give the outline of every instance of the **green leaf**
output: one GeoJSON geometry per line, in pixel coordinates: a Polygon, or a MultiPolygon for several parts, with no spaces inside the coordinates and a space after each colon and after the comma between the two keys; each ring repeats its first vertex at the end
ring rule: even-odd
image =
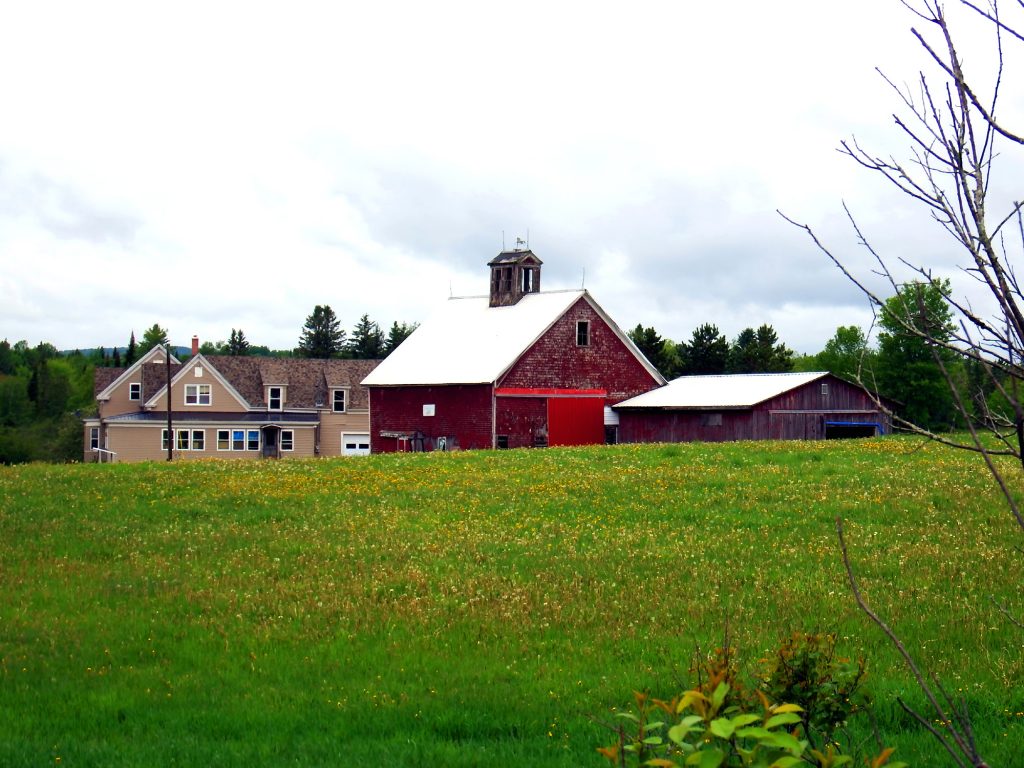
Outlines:
{"type": "Polygon", "coordinates": [[[756,714],[741,714],[730,719],[734,727],[738,729],[761,720],[761,716],[756,714]]]}
{"type": "Polygon", "coordinates": [[[772,716],[765,724],[766,729],[771,729],[783,725],[803,722],[801,718],[798,714],[792,713],[785,713],[772,716]]]}
{"type": "Polygon", "coordinates": [[[646,745],[654,746],[661,745],[663,741],[662,737],[658,736],[651,736],[644,739],[642,743],[646,745]]]}
{"type": "Polygon", "coordinates": [[[680,723],[668,729],[668,738],[673,742],[677,744],[682,744],[690,733],[693,732],[694,728],[683,723],[680,723]]]}
{"type": "Polygon", "coordinates": [[[614,715],[617,717],[630,720],[638,723],[640,722],[639,718],[635,715],[631,713],[627,712],[621,712],[614,715]]]}
{"type": "Polygon", "coordinates": [[[777,759],[771,764],[770,768],[791,768],[796,765],[802,764],[804,762],[801,758],[790,756],[784,756],[777,759]]]}
{"type": "Polygon", "coordinates": [[[643,729],[645,733],[662,728],[666,724],[663,722],[656,722],[645,725],[643,729]]]}
{"type": "Polygon", "coordinates": [[[694,753],[686,759],[686,765],[696,766],[699,768],[719,768],[722,764],[725,758],[725,754],[721,749],[713,748],[694,753]]]}
{"type": "Polygon", "coordinates": [[[760,739],[761,743],[768,746],[774,746],[789,752],[797,756],[801,755],[807,743],[799,741],[789,733],[781,732],[769,732],[767,736],[760,739]]]}
{"type": "Polygon", "coordinates": [[[709,728],[712,733],[719,738],[727,740],[730,739],[735,731],[735,726],[732,721],[724,718],[717,718],[711,722],[709,728]]]}
{"type": "Polygon", "coordinates": [[[752,738],[760,740],[772,735],[772,732],[762,727],[747,727],[745,728],[737,729],[736,736],[740,738],[752,738]]]}
{"type": "Polygon", "coordinates": [[[712,695],[712,703],[715,710],[718,710],[722,705],[729,690],[729,685],[723,681],[716,688],[712,695]]]}

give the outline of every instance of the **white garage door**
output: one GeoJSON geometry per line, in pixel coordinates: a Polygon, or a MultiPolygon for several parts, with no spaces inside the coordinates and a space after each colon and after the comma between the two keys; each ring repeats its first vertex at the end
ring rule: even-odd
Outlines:
{"type": "Polygon", "coordinates": [[[370,438],[369,434],[363,433],[342,433],[341,438],[341,454],[345,456],[357,456],[370,454],[370,438]]]}

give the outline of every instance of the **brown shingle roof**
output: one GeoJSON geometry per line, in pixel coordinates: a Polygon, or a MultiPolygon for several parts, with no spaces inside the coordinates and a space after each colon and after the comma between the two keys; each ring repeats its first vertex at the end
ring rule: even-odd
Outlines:
{"type": "Polygon", "coordinates": [[[128,369],[124,367],[96,367],[94,370],[94,396],[97,396],[111,384],[128,369]]]}
{"type": "Polygon", "coordinates": [[[345,388],[349,390],[348,408],[359,409],[368,407],[367,393],[360,383],[381,361],[375,360],[352,360],[215,356],[207,356],[206,360],[218,371],[253,408],[266,408],[265,393],[267,386],[287,386],[287,408],[311,408],[330,405],[329,390],[333,388],[345,388]]]}

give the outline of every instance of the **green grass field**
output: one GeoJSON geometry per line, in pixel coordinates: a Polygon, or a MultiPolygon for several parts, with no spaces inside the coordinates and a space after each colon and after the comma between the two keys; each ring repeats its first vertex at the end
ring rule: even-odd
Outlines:
{"type": "MultiPolygon", "coordinates": [[[[992,764],[1011,764],[1024,750],[1024,635],[998,614],[991,597],[1022,616],[1020,535],[980,460],[908,438],[867,441],[611,447],[368,457],[362,460],[0,467],[0,765],[73,766],[198,765],[605,766],[596,751],[611,735],[590,719],[629,705],[634,688],[667,697],[685,688],[689,660],[721,643],[725,626],[749,667],[792,631],[836,631],[844,655],[867,657],[875,725],[900,759],[919,765],[944,764],[933,743],[896,704],[897,695],[923,709],[923,699],[896,653],[854,606],[841,566],[833,521],[840,514],[867,598],[974,714],[978,741],[992,764]]],[[[869,741],[873,725],[865,719],[851,729],[854,741],[869,741]]],[[[1020,468],[1006,467],[1013,487],[1021,488],[1020,468]]]]}

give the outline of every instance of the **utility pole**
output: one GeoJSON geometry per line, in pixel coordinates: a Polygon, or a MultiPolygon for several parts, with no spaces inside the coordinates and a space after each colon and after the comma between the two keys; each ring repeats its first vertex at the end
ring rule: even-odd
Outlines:
{"type": "Polygon", "coordinates": [[[172,404],[170,348],[169,339],[165,339],[165,346],[166,376],[166,399],[167,433],[168,438],[167,447],[167,461],[173,461],[174,434],[172,427],[172,404]]]}

